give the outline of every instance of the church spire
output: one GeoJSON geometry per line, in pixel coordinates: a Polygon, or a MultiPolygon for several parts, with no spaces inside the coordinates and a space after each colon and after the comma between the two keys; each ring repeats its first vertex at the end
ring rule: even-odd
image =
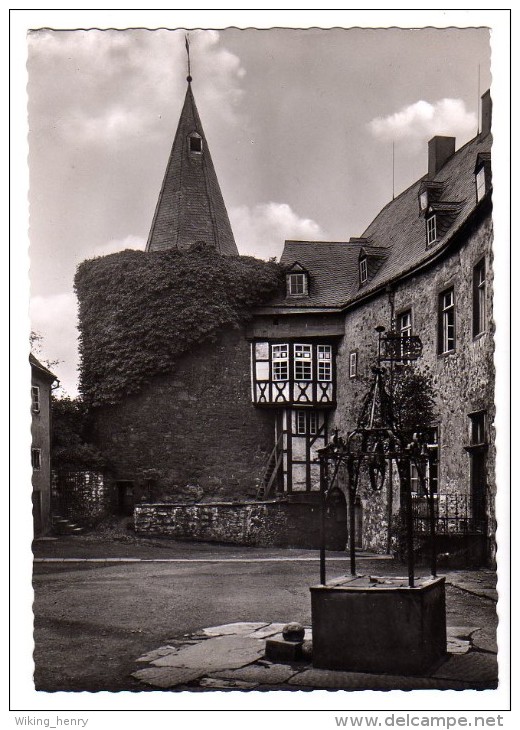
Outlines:
{"type": "MultiPolygon", "coordinates": [[[[173,248],[186,249],[199,242],[213,246],[223,255],[239,255],[216,174],[195,102],[191,85],[192,77],[188,66],[188,88],[162,185],[145,251],[159,251],[173,248]]],[[[186,43],[189,64],[189,46],[187,38],[186,43]]]]}

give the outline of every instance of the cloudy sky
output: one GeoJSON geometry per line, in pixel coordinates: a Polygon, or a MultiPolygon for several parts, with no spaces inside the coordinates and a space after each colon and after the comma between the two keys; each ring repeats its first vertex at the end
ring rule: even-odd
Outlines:
{"type": "MultiPolygon", "coordinates": [[[[399,193],[427,170],[427,140],[438,133],[457,137],[457,148],[477,133],[479,66],[481,93],[490,87],[490,37],[487,28],[315,29],[193,31],[190,35],[194,93],[240,253],[265,258],[281,255],[284,239],[343,240],[359,235],[392,196],[392,146],[395,151],[395,194],[399,193]]],[[[41,358],[62,361],[54,368],[68,395],[77,393],[76,306],[72,288],[75,269],[82,260],[128,248],[144,248],[186,89],[186,58],[183,30],[65,31],[42,30],[30,33],[28,40],[29,107],[31,312],[32,326],[43,338],[41,358]]]]}

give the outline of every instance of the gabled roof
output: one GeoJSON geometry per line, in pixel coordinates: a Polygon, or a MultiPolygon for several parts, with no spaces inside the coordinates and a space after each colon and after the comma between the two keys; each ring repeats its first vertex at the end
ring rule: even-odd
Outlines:
{"type": "Polygon", "coordinates": [[[51,382],[57,380],[57,377],[47,368],[31,353],[29,355],[29,360],[31,367],[37,370],[42,375],[48,378],[51,382]]]}
{"type": "Polygon", "coordinates": [[[308,269],[310,278],[309,298],[298,303],[279,297],[269,305],[277,308],[303,309],[311,307],[331,307],[344,308],[370,293],[426,263],[442,251],[480,203],[476,201],[475,166],[476,158],[486,159],[490,151],[492,139],[490,134],[480,134],[454,153],[432,180],[424,176],[384,207],[361,236],[348,242],[286,241],[281,261],[286,267],[296,260],[308,269]],[[426,246],[425,216],[418,210],[417,199],[419,191],[430,186],[442,192],[441,198],[432,205],[439,215],[445,216],[445,228],[440,227],[442,234],[431,246],[426,246]],[[358,275],[358,258],[361,249],[376,251],[386,257],[365,284],[361,288],[358,275]]]}
{"type": "Polygon", "coordinates": [[[202,242],[214,246],[220,253],[228,255],[239,255],[224,202],[192,91],[189,83],[153,220],[145,251],[159,251],[173,248],[185,249],[196,243],[202,242]],[[190,151],[189,136],[199,137],[202,141],[202,151],[190,151]]]}

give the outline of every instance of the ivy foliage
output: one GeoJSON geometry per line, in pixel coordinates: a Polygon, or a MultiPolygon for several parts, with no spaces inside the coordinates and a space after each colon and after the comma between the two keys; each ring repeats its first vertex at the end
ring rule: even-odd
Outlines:
{"type": "Polygon", "coordinates": [[[238,327],[250,318],[252,309],[270,299],[283,285],[282,269],[278,264],[240,256],[221,256],[214,248],[198,244],[185,251],[171,250],[160,252],[125,251],[83,262],[78,268],[75,279],[75,288],[79,302],[80,393],[89,407],[117,403],[126,395],[138,392],[153,376],[171,371],[178,359],[198,344],[215,338],[219,330],[225,327],[238,327]]]}
{"type": "Polygon", "coordinates": [[[51,410],[52,414],[51,449],[52,466],[55,471],[100,470],[106,466],[106,460],[104,456],[88,439],[89,418],[86,406],[80,399],[72,399],[67,397],[59,399],[52,395],[51,404],[51,410]]]}

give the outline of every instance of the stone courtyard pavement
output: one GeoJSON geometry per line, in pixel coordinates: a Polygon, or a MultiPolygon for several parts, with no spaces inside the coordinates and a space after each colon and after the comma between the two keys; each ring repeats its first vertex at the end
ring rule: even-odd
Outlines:
{"type": "MultiPolygon", "coordinates": [[[[265,658],[266,639],[281,639],[284,623],[240,622],[205,628],[198,632],[180,637],[138,658],[135,662],[139,667],[131,676],[152,689],[201,691],[216,690],[308,690],[317,689],[338,690],[392,690],[443,689],[459,690],[472,689],[496,689],[498,681],[497,648],[496,643],[483,628],[476,626],[448,626],[447,631],[447,659],[426,676],[400,676],[317,669],[312,666],[312,631],[306,627],[303,649],[304,662],[274,663],[265,658]]],[[[452,572],[447,581],[460,590],[495,602],[497,597],[492,572],[461,572],[452,572]]]]}

